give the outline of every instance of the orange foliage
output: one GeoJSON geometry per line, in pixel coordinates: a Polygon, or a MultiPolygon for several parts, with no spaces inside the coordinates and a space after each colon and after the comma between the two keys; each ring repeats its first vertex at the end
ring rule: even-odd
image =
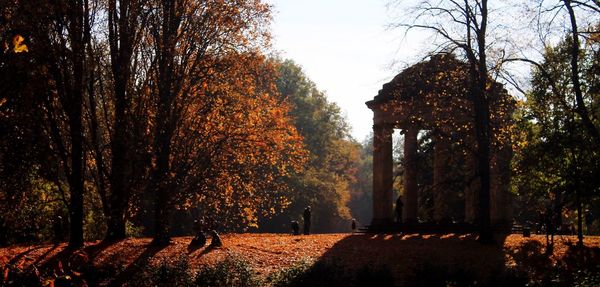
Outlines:
{"type": "Polygon", "coordinates": [[[246,226],[257,226],[258,215],[269,216],[289,204],[286,197],[287,187],[282,180],[292,172],[301,169],[305,161],[306,153],[302,147],[302,139],[293,126],[288,115],[289,107],[284,103],[279,101],[273,80],[274,68],[261,55],[246,53],[232,53],[218,60],[221,65],[228,68],[223,70],[211,69],[206,81],[189,96],[190,103],[185,110],[174,141],[172,159],[174,172],[183,184],[176,188],[182,191],[178,202],[184,207],[200,206],[203,213],[210,218],[221,220],[221,224],[231,227],[246,226]]]}
{"type": "MultiPolygon", "coordinates": [[[[412,123],[425,129],[435,130],[438,136],[444,137],[458,144],[465,154],[473,151],[475,139],[474,124],[475,115],[470,92],[470,78],[468,65],[455,58],[455,55],[435,55],[429,61],[419,63],[407,69],[393,80],[395,94],[393,99],[383,109],[396,109],[400,105],[408,108],[404,111],[397,112],[409,114],[409,119],[412,123]]],[[[490,115],[491,145],[492,151],[498,151],[509,145],[514,128],[512,121],[512,114],[515,109],[515,101],[500,84],[489,79],[486,91],[490,109],[490,115]]]]}
{"type": "MultiPolygon", "coordinates": [[[[534,235],[528,239],[516,234],[509,235],[501,245],[483,245],[477,242],[475,236],[452,234],[441,235],[399,234],[365,234],[361,235],[339,234],[321,234],[305,236],[295,236],[284,234],[226,234],[222,236],[224,246],[208,251],[207,246],[190,252],[187,247],[192,237],[183,237],[173,238],[173,243],[155,254],[147,262],[155,265],[166,259],[172,259],[184,254],[188,256],[191,267],[195,269],[204,264],[215,264],[227,256],[243,258],[264,277],[303,261],[332,261],[340,264],[352,272],[368,266],[389,266],[399,280],[410,278],[418,268],[427,264],[447,268],[461,267],[483,277],[492,278],[498,270],[493,267],[513,267],[523,259],[518,256],[528,254],[530,259],[543,256],[543,250],[527,249],[528,246],[544,246],[544,235],[534,235]]],[[[150,238],[132,238],[98,249],[102,243],[90,243],[83,249],[91,253],[92,266],[102,268],[113,266],[130,267],[149,246],[150,238]]],[[[34,262],[41,265],[63,252],[67,245],[63,244],[55,248],[51,245],[37,246],[14,246],[0,249],[0,266],[4,266],[12,260],[26,270],[34,262]],[[26,257],[17,258],[24,252],[28,253],[26,257]]],[[[568,256],[569,246],[576,241],[575,236],[563,236],[555,242],[554,251],[548,258],[551,267],[568,256]]],[[[584,241],[587,248],[600,248],[600,236],[588,236],[584,241]]],[[[540,266],[539,272],[547,272],[547,266],[540,266]]]]}

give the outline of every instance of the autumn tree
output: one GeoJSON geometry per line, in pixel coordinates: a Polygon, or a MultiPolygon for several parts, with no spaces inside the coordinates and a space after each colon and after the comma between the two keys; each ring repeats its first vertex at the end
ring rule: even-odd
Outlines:
{"type": "Polygon", "coordinates": [[[50,200],[55,201],[55,197],[45,197],[47,191],[39,187],[46,182],[34,180],[45,176],[45,170],[40,167],[40,163],[47,162],[49,157],[48,139],[40,122],[44,122],[44,98],[35,92],[45,84],[37,79],[40,71],[29,69],[34,62],[30,54],[30,43],[27,39],[28,23],[22,19],[12,17],[21,8],[10,0],[0,3],[0,167],[0,230],[0,245],[10,244],[18,242],[42,240],[47,239],[43,226],[49,221],[44,219],[53,216],[45,212],[50,200]]]}
{"type": "MultiPolygon", "coordinates": [[[[180,142],[178,137],[191,135],[184,133],[178,133],[183,126],[178,125],[185,121],[184,116],[202,117],[204,112],[213,112],[214,97],[228,97],[234,95],[212,92],[213,87],[220,87],[223,83],[214,81],[216,74],[230,72],[238,53],[250,53],[246,56],[240,54],[236,60],[243,61],[255,60],[260,67],[260,57],[253,57],[249,55],[259,52],[268,36],[264,27],[269,23],[269,6],[258,1],[245,1],[233,3],[206,1],[160,1],[150,15],[148,40],[156,59],[157,67],[151,70],[156,85],[152,88],[156,114],[153,118],[153,164],[149,189],[156,195],[155,216],[156,227],[155,242],[162,243],[169,241],[168,221],[170,206],[175,204],[176,193],[174,181],[179,180],[175,165],[180,163],[172,160],[173,143],[180,142]],[[200,114],[188,115],[189,109],[200,108],[200,114]]],[[[231,74],[237,82],[228,82],[232,94],[236,92],[236,85],[247,81],[248,74],[231,74]]],[[[245,102],[244,97],[252,98],[256,96],[256,92],[249,90],[247,95],[238,94],[238,101],[245,102]]],[[[257,129],[249,129],[248,134],[255,133],[257,129]]],[[[265,93],[272,93],[268,90],[261,90],[265,93]]],[[[208,120],[204,125],[213,124],[208,120]]],[[[187,141],[187,145],[195,142],[187,141]]],[[[257,89],[256,84],[251,85],[257,89]]]]}
{"type": "Polygon", "coordinates": [[[356,174],[356,181],[351,184],[350,195],[350,199],[348,203],[348,207],[352,215],[361,225],[365,225],[371,222],[372,218],[372,189],[373,177],[372,173],[373,169],[373,135],[371,132],[361,143],[358,166],[356,174]]]}
{"type": "MultiPolygon", "coordinates": [[[[582,142],[581,133],[586,133],[590,136],[585,138],[586,145],[597,149],[600,144],[593,88],[586,91],[586,86],[590,81],[582,75],[589,75],[590,59],[584,59],[597,50],[597,40],[594,40],[598,30],[597,18],[592,17],[600,12],[600,4],[596,1],[576,1],[565,0],[557,2],[541,1],[536,2],[534,20],[539,23],[536,32],[542,41],[538,46],[544,58],[542,62],[526,55],[512,57],[505,60],[507,62],[524,62],[532,65],[534,70],[533,87],[533,94],[538,94],[537,98],[528,94],[528,105],[537,105],[542,83],[559,106],[547,106],[545,113],[538,109],[536,116],[545,115],[565,124],[563,128],[569,135],[570,143],[562,142],[571,152],[570,156],[564,155],[555,160],[571,158],[562,166],[569,166],[569,176],[565,177],[569,184],[551,192],[556,196],[555,203],[547,210],[560,218],[564,199],[562,195],[569,197],[574,196],[577,208],[578,243],[583,245],[583,214],[581,198],[585,196],[585,189],[586,182],[581,180],[588,178],[587,172],[592,172],[586,162],[590,157],[585,148],[578,146],[582,142]],[[557,47],[549,40],[557,37],[562,38],[562,42],[557,47]],[[566,36],[562,33],[566,29],[566,36]],[[561,67],[560,71],[555,69],[561,67]]],[[[555,127],[553,135],[566,140],[555,127]]],[[[556,141],[553,145],[561,147],[561,141],[556,141]]],[[[537,192],[545,192],[549,189],[543,189],[537,192]]],[[[544,137],[543,132],[539,136],[544,137]]],[[[528,115],[532,116],[529,110],[528,115]]]]}
{"type": "Polygon", "coordinates": [[[287,206],[292,195],[286,179],[300,170],[304,166],[305,156],[301,138],[289,117],[289,107],[277,97],[274,81],[275,67],[261,55],[233,52],[217,60],[221,63],[210,72],[209,82],[198,90],[193,103],[186,108],[184,119],[173,141],[174,155],[172,169],[178,180],[174,197],[179,206],[195,208],[197,218],[204,218],[207,224],[229,230],[245,230],[258,225],[258,218],[271,216],[287,206]]]}
{"type": "Polygon", "coordinates": [[[85,169],[84,154],[83,103],[85,97],[83,84],[86,70],[86,56],[85,51],[87,40],[90,34],[90,7],[87,2],[79,1],[64,3],[48,3],[40,1],[16,3],[10,24],[14,28],[23,30],[29,40],[27,44],[32,51],[28,56],[36,66],[31,69],[35,73],[36,79],[43,89],[36,92],[38,98],[32,101],[43,99],[44,106],[41,110],[47,112],[44,114],[48,129],[45,135],[49,137],[50,149],[54,152],[59,163],[54,175],[57,186],[63,185],[62,175],[65,175],[68,188],[67,195],[62,197],[68,202],[70,229],[69,247],[76,248],[83,246],[83,203],[85,169]],[[44,15],[42,19],[22,18],[26,10],[36,15],[44,15]]]}
{"type": "MultiPolygon", "coordinates": [[[[580,243],[583,239],[583,222],[584,208],[593,214],[598,212],[593,203],[598,200],[596,195],[599,187],[594,179],[598,176],[598,150],[593,134],[586,128],[585,120],[580,115],[571,73],[572,65],[571,60],[572,38],[568,36],[556,46],[547,48],[542,62],[533,66],[532,89],[527,93],[519,114],[518,153],[514,165],[516,190],[519,194],[522,207],[521,219],[536,221],[536,213],[544,212],[553,216],[557,227],[566,226],[577,222],[580,243]],[[575,210],[578,220],[570,219],[564,215],[572,215],[575,210]],[[563,226],[563,217],[568,221],[563,226]]],[[[598,68],[598,42],[592,38],[587,41],[579,53],[580,81],[583,101],[589,109],[593,126],[598,127],[598,87],[596,79],[598,68]]],[[[588,216],[586,220],[590,229],[595,218],[588,216]]]]}
{"type": "Polygon", "coordinates": [[[144,174],[143,153],[145,152],[143,138],[144,122],[141,117],[146,108],[143,104],[143,94],[137,84],[144,83],[144,75],[136,72],[136,68],[141,68],[144,62],[140,53],[139,44],[142,38],[142,30],[147,22],[148,1],[128,1],[108,0],[106,8],[108,37],[107,38],[110,63],[110,81],[109,90],[112,95],[112,106],[114,110],[112,117],[110,145],[111,149],[109,183],[110,181],[110,194],[108,198],[109,212],[107,226],[107,239],[125,239],[127,214],[133,191],[141,189],[136,184],[144,174]]]}
{"type": "Polygon", "coordinates": [[[330,232],[336,230],[346,230],[350,219],[350,213],[348,208],[351,186],[356,180],[360,146],[350,138],[346,120],[342,117],[339,107],[334,103],[328,101],[324,93],[318,90],[315,84],[305,75],[300,66],[290,60],[278,61],[278,69],[277,88],[281,96],[282,101],[289,103],[291,107],[290,113],[295,127],[303,138],[303,142],[309,153],[306,169],[301,172],[293,174],[287,183],[293,191],[290,198],[290,206],[281,214],[272,219],[265,219],[260,230],[273,231],[288,231],[290,220],[300,220],[302,212],[309,204],[313,210],[314,226],[315,230],[323,232],[330,232]]]}

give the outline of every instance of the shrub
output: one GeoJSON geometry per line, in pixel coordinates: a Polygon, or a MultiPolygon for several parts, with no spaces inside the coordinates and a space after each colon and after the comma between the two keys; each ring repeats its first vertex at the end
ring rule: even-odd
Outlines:
{"type": "Polygon", "coordinates": [[[357,286],[372,286],[389,287],[394,286],[394,278],[390,269],[386,266],[381,266],[375,267],[365,266],[357,271],[357,276],[356,280],[357,286]]]}
{"type": "Polygon", "coordinates": [[[274,287],[315,286],[394,286],[394,279],[390,270],[387,266],[369,267],[364,267],[354,272],[350,272],[338,263],[331,261],[320,261],[315,263],[307,260],[303,260],[291,267],[283,270],[272,276],[271,282],[274,287]]]}
{"type": "Polygon", "coordinates": [[[319,261],[313,264],[305,261],[297,265],[283,271],[287,273],[279,278],[286,280],[275,282],[274,286],[316,286],[348,286],[354,278],[343,269],[342,266],[337,263],[328,261],[319,261]]]}
{"type": "Polygon", "coordinates": [[[600,274],[598,274],[594,272],[578,272],[575,277],[575,281],[573,285],[575,287],[589,287],[600,286],[600,274]]]}
{"type": "Polygon", "coordinates": [[[181,287],[192,286],[193,278],[191,275],[189,262],[187,256],[183,255],[174,260],[162,260],[158,266],[154,266],[148,265],[144,271],[144,272],[137,273],[131,278],[126,279],[127,281],[127,286],[163,286],[167,287],[171,286],[176,287],[181,287]]]}
{"type": "Polygon", "coordinates": [[[222,261],[213,266],[204,266],[195,274],[194,286],[223,286],[242,287],[261,286],[261,283],[251,266],[245,261],[234,257],[228,256],[222,261]]]}
{"type": "Polygon", "coordinates": [[[283,269],[280,271],[274,274],[269,278],[273,286],[277,287],[292,286],[295,281],[300,277],[307,273],[308,271],[314,263],[314,262],[307,260],[301,260],[295,264],[291,267],[283,269]]]}

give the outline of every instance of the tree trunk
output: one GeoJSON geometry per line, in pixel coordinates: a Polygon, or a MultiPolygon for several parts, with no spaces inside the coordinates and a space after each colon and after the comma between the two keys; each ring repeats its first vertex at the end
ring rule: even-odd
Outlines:
{"type": "Polygon", "coordinates": [[[131,196],[133,163],[131,150],[132,145],[131,116],[131,99],[128,95],[127,90],[130,80],[131,69],[130,64],[133,52],[135,33],[139,24],[137,19],[139,2],[120,1],[118,6],[115,0],[108,0],[108,29],[111,60],[111,69],[114,83],[113,87],[115,99],[114,130],[111,141],[112,160],[110,181],[111,185],[110,204],[110,213],[108,217],[106,240],[118,240],[126,238],[126,214],[131,196]]]}
{"type": "Polygon", "coordinates": [[[68,179],[70,191],[70,206],[69,210],[70,222],[70,229],[69,248],[79,248],[83,246],[84,242],[83,234],[84,190],[84,169],[83,146],[83,131],[82,124],[84,65],[85,59],[84,46],[84,30],[83,21],[85,8],[81,0],[72,5],[73,10],[71,16],[69,30],[73,55],[72,53],[73,74],[71,86],[69,93],[69,101],[66,112],[69,120],[71,147],[71,172],[68,179]]]}
{"type": "Polygon", "coordinates": [[[171,145],[171,140],[173,132],[173,126],[169,123],[167,106],[165,102],[161,101],[160,109],[157,116],[154,155],[156,162],[155,168],[153,169],[149,188],[151,193],[155,195],[155,200],[154,204],[155,210],[155,231],[153,243],[158,245],[162,245],[170,243],[170,228],[169,224],[171,204],[171,191],[170,189],[171,183],[169,175],[171,171],[170,167],[171,145]]]}
{"type": "Polygon", "coordinates": [[[73,105],[79,107],[79,109],[75,107],[69,113],[69,124],[71,132],[71,156],[72,170],[69,178],[70,194],[70,232],[69,247],[74,248],[78,248],[83,246],[83,195],[84,191],[83,168],[83,152],[81,114],[81,97],[79,101],[73,99],[73,105]]]}
{"type": "Polygon", "coordinates": [[[479,86],[478,91],[473,95],[474,99],[476,137],[478,146],[478,166],[480,177],[480,183],[478,207],[478,213],[479,217],[478,221],[481,242],[491,242],[493,239],[491,228],[490,211],[490,163],[489,156],[490,152],[489,143],[489,105],[484,93],[479,86]]]}
{"type": "Polygon", "coordinates": [[[124,111],[124,104],[122,99],[116,101],[115,121],[114,134],[112,140],[112,164],[110,204],[110,213],[108,219],[106,239],[113,240],[118,240],[126,238],[126,230],[125,226],[126,218],[126,212],[128,207],[130,195],[131,165],[128,148],[129,148],[128,140],[130,136],[126,128],[125,119],[126,115],[124,111]]]}
{"type": "Polygon", "coordinates": [[[580,48],[578,28],[575,14],[571,4],[572,0],[563,0],[570,16],[572,39],[570,56],[571,56],[570,62],[571,66],[571,80],[575,94],[576,102],[576,107],[575,111],[579,114],[584,125],[588,132],[593,138],[597,146],[600,141],[600,135],[598,130],[591,120],[582,95],[581,84],[579,76],[579,58],[580,48]]]}
{"type": "MultiPolygon", "coordinates": [[[[96,101],[97,101],[94,85],[94,76],[95,72],[94,67],[90,67],[90,78],[88,81],[88,92],[90,108],[89,115],[90,113],[90,127],[91,145],[93,149],[94,157],[96,164],[98,193],[100,197],[102,205],[103,214],[108,217],[110,215],[110,211],[107,193],[107,188],[105,182],[105,163],[101,147],[100,147],[102,138],[98,135],[100,134],[98,122],[98,118],[96,113],[97,105],[96,101]]],[[[89,59],[93,59],[93,53],[91,50],[91,43],[88,43],[89,47],[89,59]]]]}
{"type": "Polygon", "coordinates": [[[486,40],[487,18],[488,14],[487,7],[487,0],[481,1],[481,21],[480,28],[477,32],[477,42],[479,58],[477,62],[477,71],[475,93],[473,97],[475,116],[476,139],[478,144],[478,164],[480,175],[480,182],[481,186],[479,196],[479,220],[480,236],[479,240],[484,243],[489,243],[493,242],[493,236],[491,228],[490,211],[490,132],[489,123],[490,119],[489,110],[489,102],[487,98],[487,93],[488,75],[486,53],[486,40]]]}
{"type": "Polygon", "coordinates": [[[172,195],[169,187],[171,186],[170,177],[171,169],[170,165],[171,147],[171,142],[176,126],[172,123],[175,123],[173,102],[176,96],[172,82],[174,75],[174,63],[175,47],[177,40],[178,29],[180,21],[176,9],[177,4],[175,0],[166,0],[162,2],[163,17],[160,26],[161,33],[159,33],[161,43],[156,54],[160,55],[158,66],[158,109],[156,120],[155,140],[154,149],[154,157],[156,160],[156,166],[153,172],[151,187],[150,187],[156,196],[155,209],[155,228],[154,243],[159,244],[166,244],[170,242],[170,230],[169,221],[172,195]]]}
{"type": "Polygon", "coordinates": [[[155,232],[153,240],[153,243],[160,245],[168,244],[170,241],[170,227],[169,223],[171,203],[170,194],[168,186],[170,185],[168,174],[169,168],[169,161],[170,149],[169,144],[164,144],[164,140],[161,144],[161,149],[157,153],[159,156],[156,163],[156,168],[152,177],[151,188],[156,196],[155,197],[155,232]]]}

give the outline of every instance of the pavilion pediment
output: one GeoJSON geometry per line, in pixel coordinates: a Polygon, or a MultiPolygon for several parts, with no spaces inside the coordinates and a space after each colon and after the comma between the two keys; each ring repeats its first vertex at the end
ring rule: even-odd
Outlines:
{"type": "MultiPolygon", "coordinates": [[[[418,63],[404,70],[383,86],[373,100],[366,102],[367,106],[374,111],[375,124],[387,124],[401,128],[411,125],[429,129],[441,126],[449,126],[454,129],[473,121],[474,115],[469,92],[470,80],[468,66],[465,62],[460,61],[453,54],[439,54],[432,56],[429,60],[418,63]]],[[[500,83],[493,82],[493,90],[489,93],[491,110],[492,114],[511,114],[515,103],[500,83]],[[494,105],[499,102],[505,103],[501,105],[494,105]],[[504,109],[507,111],[501,111],[497,109],[504,109]]]]}

